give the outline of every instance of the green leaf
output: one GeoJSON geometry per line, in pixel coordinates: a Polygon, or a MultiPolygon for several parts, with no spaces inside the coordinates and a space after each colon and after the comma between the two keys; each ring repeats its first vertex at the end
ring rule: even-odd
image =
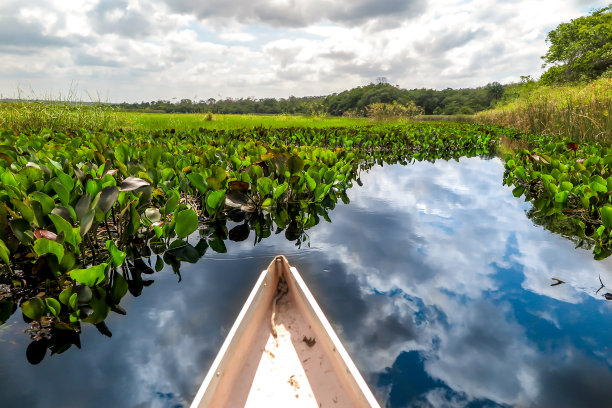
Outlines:
{"type": "Polygon", "coordinates": [[[126,229],[128,234],[132,235],[137,234],[139,228],[141,224],[140,215],[137,209],[137,205],[133,202],[130,207],[130,219],[126,229]]]}
{"type": "Polygon", "coordinates": [[[607,205],[599,209],[601,210],[600,211],[601,217],[603,223],[606,228],[612,228],[612,206],[607,205]]]}
{"type": "Polygon", "coordinates": [[[61,184],[67,191],[71,191],[74,187],[74,179],[70,176],[64,173],[60,170],[56,170],[55,173],[61,184]]]}
{"type": "Polygon", "coordinates": [[[12,198],[10,201],[13,206],[17,211],[18,214],[30,223],[35,223],[35,218],[34,213],[31,207],[23,201],[12,198]]]}
{"type": "Polygon", "coordinates": [[[187,177],[191,183],[201,194],[205,194],[208,190],[208,186],[201,174],[195,173],[191,173],[187,174],[186,178],[187,177]]]}
{"type": "Polygon", "coordinates": [[[110,211],[113,206],[117,201],[119,194],[119,189],[115,186],[109,186],[104,188],[101,192],[101,194],[97,205],[99,210],[104,214],[106,214],[110,211]]]}
{"type": "Polygon", "coordinates": [[[148,220],[152,223],[156,223],[160,221],[161,221],[161,215],[160,211],[156,208],[147,208],[145,211],[145,215],[148,220]]]}
{"type": "Polygon", "coordinates": [[[565,181],[560,184],[560,190],[562,191],[566,191],[571,192],[573,188],[573,184],[571,182],[565,181]]]}
{"type": "Polygon", "coordinates": [[[77,219],[75,210],[70,206],[66,207],[61,206],[57,206],[52,210],[51,214],[53,214],[57,215],[61,217],[65,220],[70,223],[74,223],[77,219]]]}
{"type": "Polygon", "coordinates": [[[5,243],[3,240],[0,240],[0,258],[7,266],[12,273],[12,269],[10,267],[10,260],[9,262],[10,256],[10,252],[5,243]]]}
{"type": "Polygon", "coordinates": [[[220,253],[226,253],[227,251],[226,245],[225,245],[224,241],[219,238],[215,236],[209,243],[211,249],[212,248],[215,252],[220,253]]]}
{"type": "Polygon", "coordinates": [[[560,191],[555,194],[555,202],[560,203],[565,203],[567,200],[569,193],[568,191],[560,191]]]}
{"type": "Polygon", "coordinates": [[[69,304],[72,309],[75,310],[77,309],[77,301],[78,297],[77,293],[73,293],[69,298],[69,304]]]}
{"type": "Polygon", "coordinates": [[[134,177],[126,177],[128,178],[124,179],[120,187],[121,192],[122,191],[134,191],[144,187],[150,186],[150,183],[140,178],[134,177]]]}
{"type": "Polygon", "coordinates": [[[316,188],[316,182],[308,173],[304,173],[307,184],[309,191],[314,192],[316,188]]]}
{"type": "Polygon", "coordinates": [[[262,198],[268,195],[272,191],[273,185],[273,181],[268,177],[262,177],[257,179],[257,189],[260,194],[262,198]]]}
{"type": "Polygon", "coordinates": [[[38,202],[41,204],[44,215],[48,214],[52,211],[55,206],[54,200],[46,194],[36,191],[29,195],[30,200],[33,200],[38,202]]]}
{"type": "Polygon", "coordinates": [[[206,206],[208,214],[212,216],[216,214],[224,207],[225,203],[225,190],[218,190],[213,192],[209,192],[206,198],[206,206]]]}
{"type": "Polygon", "coordinates": [[[93,209],[85,213],[83,217],[81,218],[80,235],[81,237],[85,236],[92,226],[94,220],[95,214],[95,210],[93,209]]]}
{"type": "Polygon", "coordinates": [[[118,248],[114,242],[110,240],[106,240],[106,247],[109,252],[111,257],[112,265],[115,267],[122,265],[126,257],[126,253],[118,249],[118,248]]]}
{"type": "Polygon", "coordinates": [[[72,228],[71,224],[62,217],[51,212],[48,216],[54,225],[58,234],[63,233],[65,242],[69,243],[76,249],[80,243],[80,236],[74,233],[74,229],[72,228]]]}
{"type": "Polygon", "coordinates": [[[273,188],[273,199],[276,200],[287,190],[288,186],[287,182],[283,182],[283,183],[273,188]]]}
{"type": "Polygon", "coordinates": [[[42,179],[44,175],[37,163],[28,162],[26,166],[15,175],[17,181],[25,188],[23,189],[28,189],[31,185],[42,179]]]}
{"type": "Polygon", "coordinates": [[[57,181],[53,181],[52,186],[58,197],[60,201],[63,205],[69,205],[70,201],[70,193],[63,184],[57,181]]]}
{"type": "Polygon", "coordinates": [[[178,237],[182,238],[186,237],[197,229],[198,225],[198,217],[195,211],[191,209],[187,209],[179,212],[176,216],[176,220],[175,231],[178,237]]]}
{"type": "Polygon", "coordinates": [[[61,305],[59,301],[54,298],[47,298],[46,297],[45,302],[48,308],[55,317],[58,317],[61,311],[61,305]]]}
{"type": "Polygon", "coordinates": [[[100,190],[98,184],[95,180],[91,179],[88,179],[86,183],[86,191],[91,197],[95,197],[99,192],[100,190]]]}
{"type": "Polygon", "coordinates": [[[84,322],[92,324],[97,324],[103,321],[109,315],[110,309],[106,301],[106,293],[102,288],[97,288],[94,293],[93,297],[89,303],[89,306],[93,309],[93,313],[81,320],[84,322]]]}
{"type": "Polygon", "coordinates": [[[287,169],[291,172],[289,173],[294,174],[300,171],[304,168],[304,162],[300,157],[296,156],[291,156],[287,161],[287,169]]]}
{"type": "Polygon", "coordinates": [[[128,290],[128,284],[125,278],[121,274],[117,273],[114,277],[112,287],[110,292],[110,296],[112,300],[115,304],[119,304],[120,300],[125,296],[128,290]]]}
{"type": "Polygon", "coordinates": [[[514,172],[517,177],[522,180],[524,180],[527,178],[525,170],[523,166],[519,166],[515,168],[514,172]]]}
{"type": "Polygon", "coordinates": [[[168,193],[168,197],[166,203],[166,204],[162,212],[165,216],[173,212],[176,208],[180,200],[180,195],[178,191],[176,190],[170,190],[168,193]]]}
{"type": "Polygon", "coordinates": [[[62,261],[64,254],[64,249],[62,245],[54,241],[44,238],[39,238],[34,243],[34,250],[38,256],[48,253],[54,254],[57,258],[59,263],[62,261]]]}
{"type": "Polygon", "coordinates": [[[35,297],[21,304],[22,313],[29,318],[33,320],[38,320],[46,313],[46,308],[45,304],[41,298],[35,297]]]}
{"type": "Polygon", "coordinates": [[[9,224],[13,233],[19,242],[25,245],[30,245],[34,241],[34,237],[33,232],[31,226],[29,222],[23,219],[12,219],[9,224]]]}
{"type": "Polygon", "coordinates": [[[60,302],[65,305],[69,305],[69,300],[73,292],[73,288],[71,287],[69,287],[65,289],[60,293],[59,298],[60,302]]]}
{"type": "Polygon", "coordinates": [[[84,285],[92,287],[102,282],[105,278],[105,270],[108,264],[107,263],[103,263],[86,269],[75,269],[69,272],[69,276],[76,281],[84,285]]]}
{"type": "Polygon", "coordinates": [[[78,220],[81,221],[85,214],[90,210],[91,198],[90,194],[86,193],[88,194],[86,194],[80,198],[75,207],[75,209],[76,215],[78,220]]]}

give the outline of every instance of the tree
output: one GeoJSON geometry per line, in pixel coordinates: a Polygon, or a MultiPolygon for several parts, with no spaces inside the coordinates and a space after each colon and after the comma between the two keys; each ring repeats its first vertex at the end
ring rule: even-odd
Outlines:
{"type": "Polygon", "coordinates": [[[595,79],[611,69],[612,65],[612,3],[606,7],[594,11],[591,15],[578,18],[568,23],[561,24],[555,29],[548,33],[546,42],[550,44],[549,51],[541,58],[546,62],[542,67],[551,66],[541,77],[541,83],[550,84],[595,79]]]}

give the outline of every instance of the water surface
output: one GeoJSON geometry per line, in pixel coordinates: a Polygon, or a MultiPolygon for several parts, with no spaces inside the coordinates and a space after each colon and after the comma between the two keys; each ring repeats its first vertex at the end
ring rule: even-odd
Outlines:
{"type": "Polygon", "coordinates": [[[30,340],[19,312],[0,328],[0,389],[4,407],[171,407],[188,406],[257,276],[278,253],[284,253],[300,271],[381,403],[390,407],[494,407],[499,406],[570,407],[604,406],[612,400],[612,354],[608,347],[612,334],[612,304],[602,296],[612,289],[610,261],[596,262],[589,251],[575,248],[571,242],[532,223],[526,214],[529,205],[511,195],[511,189],[502,185],[503,165],[499,159],[464,158],[457,162],[416,163],[412,165],[376,167],[360,177],[365,185],[348,191],[352,202],[330,212],[332,223],[323,222],[308,231],[310,245],[298,248],[279,233],[253,246],[253,236],[242,242],[227,242],[228,254],[217,254],[210,249],[197,264],[182,264],[180,284],[170,268],[144,278],[155,281],[136,299],[128,295],[122,302],[128,316],[111,314],[106,321],[113,338],[104,337],[92,326],[84,325],[80,349],[73,347],[61,355],[47,355],[39,365],[30,365],[24,355],[30,340]],[[555,277],[566,283],[553,286],[555,277]],[[600,289],[600,280],[611,287],[600,289]]]}

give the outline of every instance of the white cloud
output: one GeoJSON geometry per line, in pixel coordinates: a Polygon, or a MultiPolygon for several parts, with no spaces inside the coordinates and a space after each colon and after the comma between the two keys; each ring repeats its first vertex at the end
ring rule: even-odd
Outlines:
{"type": "Polygon", "coordinates": [[[225,97],[283,97],[327,94],[366,84],[381,75],[406,88],[424,87],[435,88],[480,86],[492,81],[517,81],[521,75],[540,75],[541,56],[546,52],[545,35],[555,26],[606,4],[602,1],[557,2],[552,0],[484,1],[417,0],[404,2],[363,0],[352,2],[334,0],[302,2],[290,0],[267,1],[221,0],[203,2],[191,0],[172,1],[92,0],[77,3],[35,0],[26,3],[9,0],[0,5],[0,56],[4,65],[0,77],[0,93],[5,96],[14,95],[18,86],[64,93],[71,82],[79,82],[82,91],[106,93],[112,101],[135,101],[199,96],[203,99],[225,97]]]}

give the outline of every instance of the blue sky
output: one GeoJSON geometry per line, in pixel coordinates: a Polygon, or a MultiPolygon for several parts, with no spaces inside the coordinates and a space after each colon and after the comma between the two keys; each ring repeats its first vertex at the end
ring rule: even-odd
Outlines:
{"type": "Polygon", "coordinates": [[[287,0],[83,0],[75,3],[58,0],[3,0],[0,9],[0,94],[4,97],[66,97],[71,92],[78,98],[117,102],[158,100],[257,97],[278,97],[323,95],[370,83],[382,76],[404,88],[433,88],[437,89],[480,86],[493,81],[505,83],[518,81],[521,75],[538,76],[541,72],[541,57],[546,51],[545,34],[557,25],[607,5],[606,1],[554,0],[453,1],[449,0],[311,0],[307,1],[287,0]]]}

